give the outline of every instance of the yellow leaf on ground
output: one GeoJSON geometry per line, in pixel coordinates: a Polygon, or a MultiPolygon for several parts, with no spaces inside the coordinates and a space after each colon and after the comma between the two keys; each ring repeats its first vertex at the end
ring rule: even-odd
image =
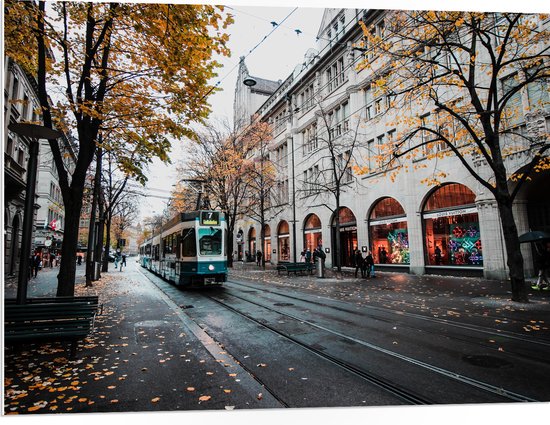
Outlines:
{"type": "Polygon", "coordinates": [[[160,397],[156,397],[152,399],[151,398],[151,402],[156,403],[160,400],[160,397]]]}
{"type": "Polygon", "coordinates": [[[199,396],[199,401],[207,401],[211,399],[211,396],[201,396],[200,398],[199,396]]]}
{"type": "Polygon", "coordinates": [[[187,389],[187,391],[191,392],[195,391],[195,388],[193,387],[187,387],[186,391],[187,389]]]}

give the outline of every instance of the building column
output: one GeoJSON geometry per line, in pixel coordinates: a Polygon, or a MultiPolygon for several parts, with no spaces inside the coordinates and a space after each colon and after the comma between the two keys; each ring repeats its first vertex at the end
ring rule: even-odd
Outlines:
{"type": "Polygon", "coordinates": [[[415,212],[407,214],[407,227],[409,242],[410,274],[422,275],[425,274],[425,248],[424,250],[425,239],[423,229],[421,212],[415,210],[415,212]]]}
{"type": "Polygon", "coordinates": [[[506,263],[506,255],[501,223],[496,201],[491,198],[483,198],[479,196],[476,200],[480,230],[480,236],[482,244],[483,260],[483,274],[486,279],[506,280],[508,275],[508,269],[506,263]]]}
{"type": "MultiPolygon", "coordinates": [[[[528,200],[518,200],[513,202],[513,212],[517,227],[518,235],[521,235],[531,230],[529,225],[527,208],[528,204],[528,200]]],[[[525,243],[520,245],[523,258],[524,270],[524,274],[526,278],[535,276],[537,272],[534,267],[533,262],[533,258],[534,254],[533,249],[533,245],[529,243],[525,243]]]]}

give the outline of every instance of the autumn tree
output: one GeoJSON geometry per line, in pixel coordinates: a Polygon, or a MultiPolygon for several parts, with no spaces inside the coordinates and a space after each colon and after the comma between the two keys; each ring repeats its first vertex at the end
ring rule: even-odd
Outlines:
{"type": "Polygon", "coordinates": [[[238,141],[248,148],[249,153],[241,170],[246,183],[246,196],[244,201],[246,208],[245,214],[260,225],[260,236],[262,256],[261,265],[265,269],[265,254],[264,250],[265,230],[266,223],[278,214],[282,208],[273,202],[276,196],[277,178],[277,164],[271,159],[270,144],[272,140],[272,129],[270,124],[253,117],[251,125],[244,129],[239,137],[238,141]]]}
{"type": "Polygon", "coordinates": [[[118,133],[113,139],[120,141],[121,151],[130,146],[138,147],[139,157],[124,162],[131,175],[144,184],[146,180],[142,167],[155,156],[167,162],[170,148],[169,136],[175,140],[194,135],[190,123],[204,120],[209,112],[207,97],[215,89],[207,83],[219,65],[213,58],[214,54],[227,54],[225,29],[232,19],[230,15],[223,17],[223,8],[205,5],[75,2],[28,2],[8,0],[5,5],[5,20],[6,34],[17,35],[5,41],[5,53],[24,66],[29,73],[36,76],[43,123],[47,127],[75,134],[78,141],[78,154],[75,170],[71,174],[65,169],[59,145],[54,139],[49,141],[58,173],[66,213],[62,255],[57,292],[59,296],[73,295],[76,268],[75,261],[83,190],[87,171],[94,158],[100,130],[109,130],[118,133]]]}
{"type": "MultiPolygon", "coordinates": [[[[545,16],[513,13],[484,13],[430,11],[386,12],[386,19],[363,23],[364,43],[358,47],[366,52],[362,67],[373,74],[372,90],[387,98],[391,110],[399,112],[392,118],[400,134],[380,148],[378,166],[395,173],[403,169],[411,169],[415,158],[441,159],[452,155],[494,198],[498,208],[505,244],[513,301],[528,302],[522,258],[513,207],[514,199],[531,173],[549,168],[548,149],[548,134],[544,129],[528,124],[529,131],[520,133],[518,124],[539,114],[548,103],[549,53],[549,32],[547,26],[542,26],[545,16]],[[530,152],[520,174],[514,174],[509,159],[520,150],[530,152]],[[529,105],[521,104],[524,92],[529,98],[529,105]]],[[[424,180],[429,184],[440,184],[447,174],[446,170],[439,170],[424,180]]]]}
{"type": "MultiPolygon", "coordinates": [[[[244,171],[252,146],[244,140],[239,139],[237,134],[229,128],[229,125],[223,123],[211,124],[198,132],[197,143],[192,144],[189,149],[188,161],[181,167],[180,174],[183,184],[178,184],[174,196],[174,205],[181,209],[186,207],[194,210],[193,200],[196,200],[199,187],[204,189],[212,207],[219,209],[224,212],[228,229],[228,254],[233,252],[233,239],[236,221],[239,215],[246,213],[248,205],[245,201],[247,195],[248,181],[245,177],[244,171]],[[201,182],[198,187],[193,187],[193,181],[201,182]]],[[[232,267],[232,255],[228,256],[228,265],[232,267]]]]}

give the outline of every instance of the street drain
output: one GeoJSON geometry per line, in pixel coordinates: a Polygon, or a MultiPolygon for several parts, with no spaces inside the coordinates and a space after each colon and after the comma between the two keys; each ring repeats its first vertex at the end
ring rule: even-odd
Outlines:
{"type": "Polygon", "coordinates": [[[292,306],[295,304],[289,303],[275,303],[274,306],[279,306],[284,307],[288,306],[292,306]]]}
{"type": "Polygon", "coordinates": [[[192,305],[180,305],[180,308],[183,309],[190,309],[195,307],[192,305]]]}
{"type": "Polygon", "coordinates": [[[483,355],[467,355],[462,357],[464,361],[473,365],[486,368],[508,368],[513,367],[513,364],[510,362],[493,356],[483,355]]]}

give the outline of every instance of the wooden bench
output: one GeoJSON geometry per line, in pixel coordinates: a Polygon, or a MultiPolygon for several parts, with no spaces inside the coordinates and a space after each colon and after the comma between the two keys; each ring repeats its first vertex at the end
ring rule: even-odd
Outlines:
{"type": "Polygon", "coordinates": [[[297,274],[298,272],[302,273],[303,272],[308,272],[312,275],[314,268],[314,263],[299,262],[297,263],[277,263],[277,271],[279,275],[281,271],[286,271],[288,276],[291,273],[297,274]]]}
{"type": "MultiPolygon", "coordinates": [[[[102,314],[103,310],[103,305],[99,303],[99,296],[61,296],[59,297],[45,297],[27,298],[25,301],[26,304],[31,304],[56,303],[79,302],[88,302],[92,304],[92,305],[96,305],[99,311],[99,314],[102,314]]],[[[17,299],[5,299],[5,304],[16,304],[17,299]]]]}
{"type": "Polygon", "coordinates": [[[39,302],[35,299],[27,304],[16,304],[10,301],[5,303],[4,308],[5,313],[4,322],[4,334],[6,343],[15,343],[32,342],[48,340],[67,340],[71,341],[70,350],[70,357],[75,357],[78,341],[84,338],[93,330],[99,306],[96,299],[86,300],[81,300],[75,297],[76,301],[58,300],[49,299],[49,302],[39,302]]]}

